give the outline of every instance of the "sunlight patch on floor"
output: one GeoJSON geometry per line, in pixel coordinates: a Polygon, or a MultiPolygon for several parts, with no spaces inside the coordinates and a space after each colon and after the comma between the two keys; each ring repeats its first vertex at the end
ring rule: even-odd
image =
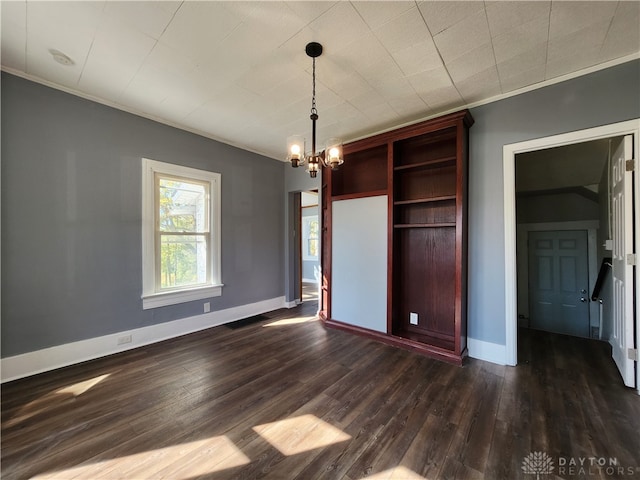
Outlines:
{"type": "Polygon", "coordinates": [[[287,456],[293,455],[349,440],[351,436],[311,414],[299,416],[253,427],[253,430],[257,433],[266,441],[283,454],[287,456]]]}
{"type": "Polygon", "coordinates": [[[107,374],[99,376],[93,378],[64,387],[55,391],[56,394],[71,394],[76,397],[79,396],[110,376],[110,374],[107,374]]]}
{"type": "Polygon", "coordinates": [[[113,478],[170,478],[175,480],[192,478],[248,464],[251,460],[225,436],[217,436],[205,439],[147,451],[131,455],[80,465],[61,471],[52,472],[32,477],[37,480],[70,478],[77,479],[113,478]]]}
{"type": "Polygon", "coordinates": [[[278,320],[270,323],[264,324],[263,327],[285,326],[289,325],[305,323],[319,320],[317,316],[311,316],[309,317],[297,317],[295,318],[278,320]]]}
{"type": "Polygon", "coordinates": [[[87,380],[63,387],[57,390],[49,392],[22,406],[14,417],[6,421],[3,427],[6,428],[11,427],[25,421],[34,416],[40,413],[42,409],[49,408],[54,404],[59,404],[70,400],[71,397],[77,397],[81,395],[110,376],[112,374],[105,374],[87,380]]]}
{"type": "Polygon", "coordinates": [[[377,473],[366,477],[362,480],[426,480],[425,478],[411,470],[403,466],[399,466],[392,469],[377,473]]]}

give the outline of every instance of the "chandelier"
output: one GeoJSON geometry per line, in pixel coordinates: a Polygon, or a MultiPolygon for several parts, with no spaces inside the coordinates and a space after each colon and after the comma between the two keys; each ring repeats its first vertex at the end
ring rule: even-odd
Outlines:
{"type": "Polygon", "coordinates": [[[316,153],[316,123],[318,116],[316,105],[316,75],[315,71],[316,59],[323,53],[323,48],[321,44],[314,42],[307,44],[305,50],[307,55],[312,58],[313,62],[312,77],[312,101],[310,118],[312,122],[312,144],[310,153],[305,153],[305,140],[302,136],[296,135],[288,137],[287,142],[287,160],[291,162],[292,167],[297,167],[306,163],[308,165],[307,170],[312,178],[315,178],[320,167],[320,163],[329,168],[335,170],[343,163],[342,144],[341,140],[336,138],[330,138],[326,143],[326,148],[321,152],[316,153]]]}

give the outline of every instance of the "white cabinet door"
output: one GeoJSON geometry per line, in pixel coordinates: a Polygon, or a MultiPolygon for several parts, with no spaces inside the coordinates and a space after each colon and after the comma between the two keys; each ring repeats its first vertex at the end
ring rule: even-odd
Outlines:
{"type": "Polygon", "coordinates": [[[337,201],[332,202],[332,260],[331,283],[331,316],[333,320],[385,333],[387,332],[387,240],[388,216],[387,195],[337,201]]]}

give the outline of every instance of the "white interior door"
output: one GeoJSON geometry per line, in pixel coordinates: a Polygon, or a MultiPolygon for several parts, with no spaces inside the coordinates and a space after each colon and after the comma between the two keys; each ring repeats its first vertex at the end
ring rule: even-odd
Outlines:
{"type": "Polygon", "coordinates": [[[633,286],[634,282],[633,239],[634,228],[632,187],[633,177],[633,172],[626,169],[626,161],[632,159],[633,136],[627,135],[616,150],[612,158],[612,207],[613,241],[612,265],[613,281],[613,329],[609,341],[612,347],[612,355],[626,386],[634,387],[635,383],[634,361],[630,357],[630,351],[634,348],[633,329],[634,301],[633,286]]]}
{"type": "Polygon", "coordinates": [[[541,231],[529,232],[528,242],[529,262],[529,310],[531,327],[535,329],[588,338],[590,334],[589,305],[588,259],[587,230],[541,231]]]}

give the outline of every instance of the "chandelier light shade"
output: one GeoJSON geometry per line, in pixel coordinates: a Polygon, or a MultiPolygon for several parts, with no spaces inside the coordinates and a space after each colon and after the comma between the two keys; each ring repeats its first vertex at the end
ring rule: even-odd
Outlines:
{"type": "Polygon", "coordinates": [[[325,165],[329,167],[334,170],[338,168],[338,166],[344,163],[342,148],[342,143],[341,139],[337,138],[331,138],[327,140],[325,151],[325,165]]]}
{"type": "Polygon", "coordinates": [[[312,76],[312,101],[310,118],[312,122],[312,133],[311,152],[306,154],[305,145],[305,141],[303,137],[298,135],[293,135],[287,138],[287,161],[291,162],[292,167],[298,167],[307,163],[307,170],[312,178],[316,177],[322,163],[325,166],[334,170],[344,162],[342,150],[342,141],[337,138],[330,138],[326,143],[326,148],[321,152],[316,153],[316,122],[319,117],[316,107],[316,77],[315,68],[316,58],[322,54],[323,48],[321,44],[314,42],[307,44],[305,50],[307,55],[312,58],[313,63],[312,76]]]}
{"type": "Polygon", "coordinates": [[[290,161],[293,167],[297,167],[305,163],[305,141],[303,137],[299,135],[293,135],[288,137],[287,142],[287,153],[288,151],[287,161],[290,161]]]}

